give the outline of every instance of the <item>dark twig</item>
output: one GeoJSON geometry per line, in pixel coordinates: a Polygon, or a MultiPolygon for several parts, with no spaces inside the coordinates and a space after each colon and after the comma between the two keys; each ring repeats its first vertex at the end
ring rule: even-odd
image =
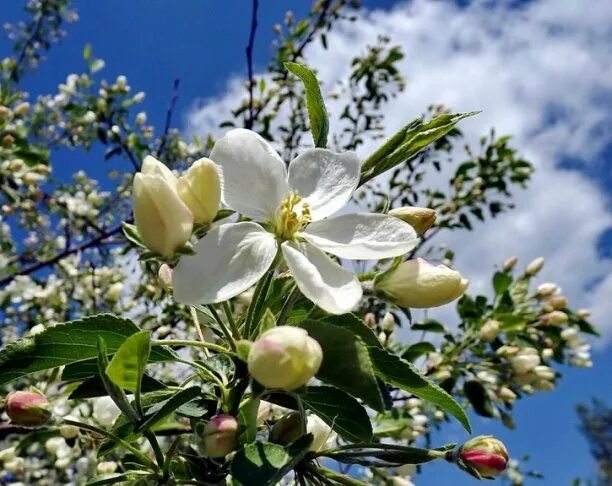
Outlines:
{"type": "Polygon", "coordinates": [[[248,80],[249,99],[248,100],[248,117],[245,122],[245,128],[252,129],[254,122],[254,108],[253,91],[255,82],[253,76],[253,52],[258,22],[257,23],[258,8],[259,4],[258,0],[252,0],[252,7],[251,24],[248,42],[246,49],[248,80]]]}
{"type": "Polygon", "coordinates": [[[176,78],[173,83],[172,94],[167,109],[164,130],[161,138],[159,147],[157,151],[157,158],[160,158],[167,142],[169,132],[173,114],[178,97],[178,92],[180,83],[180,79],[176,78]]]}
{"type": "Polygon", "coordinates": [[[122,224],[115,227],[92,239],[77,246],[65,250],[48,259],[40,261],[34,264],[16,271],[0,279],[0,287],[8,284],[17,276],[24,275],[28,275],[48,266],[54,265],[66,257],[90,248],[100,244],[109,237],[119,233],[122,231],[122,224]]]}

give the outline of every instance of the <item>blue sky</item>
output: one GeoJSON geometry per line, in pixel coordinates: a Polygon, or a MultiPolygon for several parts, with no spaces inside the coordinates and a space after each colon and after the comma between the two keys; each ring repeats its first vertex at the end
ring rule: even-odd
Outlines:
{"type": "MultiPolygon", "coordinates": [[[[609,49],[612,42],[612,7],[603,0],[593,0],[587,11],[562,0],[543,0],[539,2],[499,2],[493,7],[477,2],[399,2],[363,1],[370,11],[362,23],[342,28],[330,38],[328,53],[316,46],[308,53],[328,87],[343,76],[351,56],[380,32],[389,33],[406,51],[407,89],[387,115],[390,130],[421,112],[430,102],[441,101],[459,110],[485,109],[480,119],[466,123],[466,135],[474,141],[492,125],[515,135],[516,144],[539,168],[531,190],[519,193],[517,212],[474,233],[447,237],[460,254],[457,263],[470,273],[474,290],[483,291],[494,264],[515,253],[524,261],[544,254],[548,261],[542,279],[559,281],[574,305],[594,308],[594,318],[607,335],[595,352],[593,370],[568,369],[556,391],[519,402],[516,412],[517,431],[509,431],[490,421],[474,418],[475,432],[498,434],[516,457],[531,453],[530,466],[546,474],[542,485],[564,485],[576,477],[588,477],[595,470],[584,440],[578,431],[574,405],[595,395],[612,402],[610,329],[612,308],[612,187],[611,152],[612,60],[609,49]]],[[[67,28],[68,36],[60,47],[54,48],[41,68],[24,82],[31,95],[50,92],[72,72],[81,72],[83,45],[92,43],[95,55],[107,61],[103,76],[110,80],[124,73],[135,91],[147,92],[143,107],[152,123],[161,127],[174,78],[181,79],[175,124],[196,133],[215,128],[207,125],[206,115],[220,116],[235,103],[235,89],[227,80],[245,75],[245,49],[251,4],[244,0],[217,2],[197,0],[108,0],[102,1],[76,0],[81,21],[67,28]]],[[[271,50],[272,24],[280,21],[288,7],[300,17],[308,2],[261,0],[259,29],[255,54],[256,71],[264,69],[271,50]]],[[[425,486],[442,484],[467,485],[476,483],[444,463],[427,467],[417,483],[425,486]]],[[[3,4],[3,21],[17,21],[23,1],[3,4]]],[[[66,171],[89,162],[82,157],[63,153],[66,171]]],[[[459,428],[451,425],[439,442],[464,439],[459,428]]],[[[6,53],[9,44],[2,39],[0,49],[6,53]]],[[[453,316],[449,307],[442,316],[453,316]]]]}

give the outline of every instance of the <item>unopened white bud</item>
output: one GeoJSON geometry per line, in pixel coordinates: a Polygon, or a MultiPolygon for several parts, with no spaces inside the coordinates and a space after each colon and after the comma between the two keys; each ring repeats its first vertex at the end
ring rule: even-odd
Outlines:
{"type": "Polygon", "coordinates": [[[532,261],[528,264],[525,270],[525,274],[528,276],[534,276],[539,273],[543,266],[545,261],[543,257],[538,257],[532,261]]]}
{"type": "Polygon", "coordinates": [[[407,261],[388,271],[378,275],[374,282],[375,290],[384,294],[402,307],[419,308],[428,308],[441,306],[461,297],[467,288],[469,282],[462,277],[460,273],[442,265],[435,266],[420,258],[407,261]]]}

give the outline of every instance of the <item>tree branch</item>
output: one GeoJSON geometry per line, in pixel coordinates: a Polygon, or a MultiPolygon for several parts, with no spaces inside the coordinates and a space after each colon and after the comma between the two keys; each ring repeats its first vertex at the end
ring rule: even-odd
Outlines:
{"type": "Polygon", "coordinates": [[[245,127],[250,130],[253,126],[255,117],[254,112],[254,108],[253,91],[255,82],[253,78],[253,52],[258,22],[257,23],[258,8],[259,4],[258,0],[252,0],[252,7],[251,24],[248,42],[246,49],[248,80],[248,88],[249,92],[248,101],[248,117],[245,122],[245,127]]]}
{"type": "Polygon", "coordinates": [[[172,94],[167,109],[164,130],[161,138],[159,147],[157,151],[157,158],[160,158],[166,145],[171,123],[172,117],[178,97],[178,92],[180,83],[180,79],[176,78],[173,83],[172,94]]]}

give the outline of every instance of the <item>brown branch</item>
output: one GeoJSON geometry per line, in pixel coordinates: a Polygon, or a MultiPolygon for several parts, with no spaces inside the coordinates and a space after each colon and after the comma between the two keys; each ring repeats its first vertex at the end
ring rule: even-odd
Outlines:
{"type": "Polygon", "coordinates": [[[122,225],[119,225],[90,240],[74,247],[65,250],[48,259],[40,261],[34,264],[16,271],[0,279],[0,287],[7,285],[17,276],[28,275],[48,266],[54,265],[66,257],[90,248],[102,243],[109,237],[119,233],[122,231],[122,225]]]}

